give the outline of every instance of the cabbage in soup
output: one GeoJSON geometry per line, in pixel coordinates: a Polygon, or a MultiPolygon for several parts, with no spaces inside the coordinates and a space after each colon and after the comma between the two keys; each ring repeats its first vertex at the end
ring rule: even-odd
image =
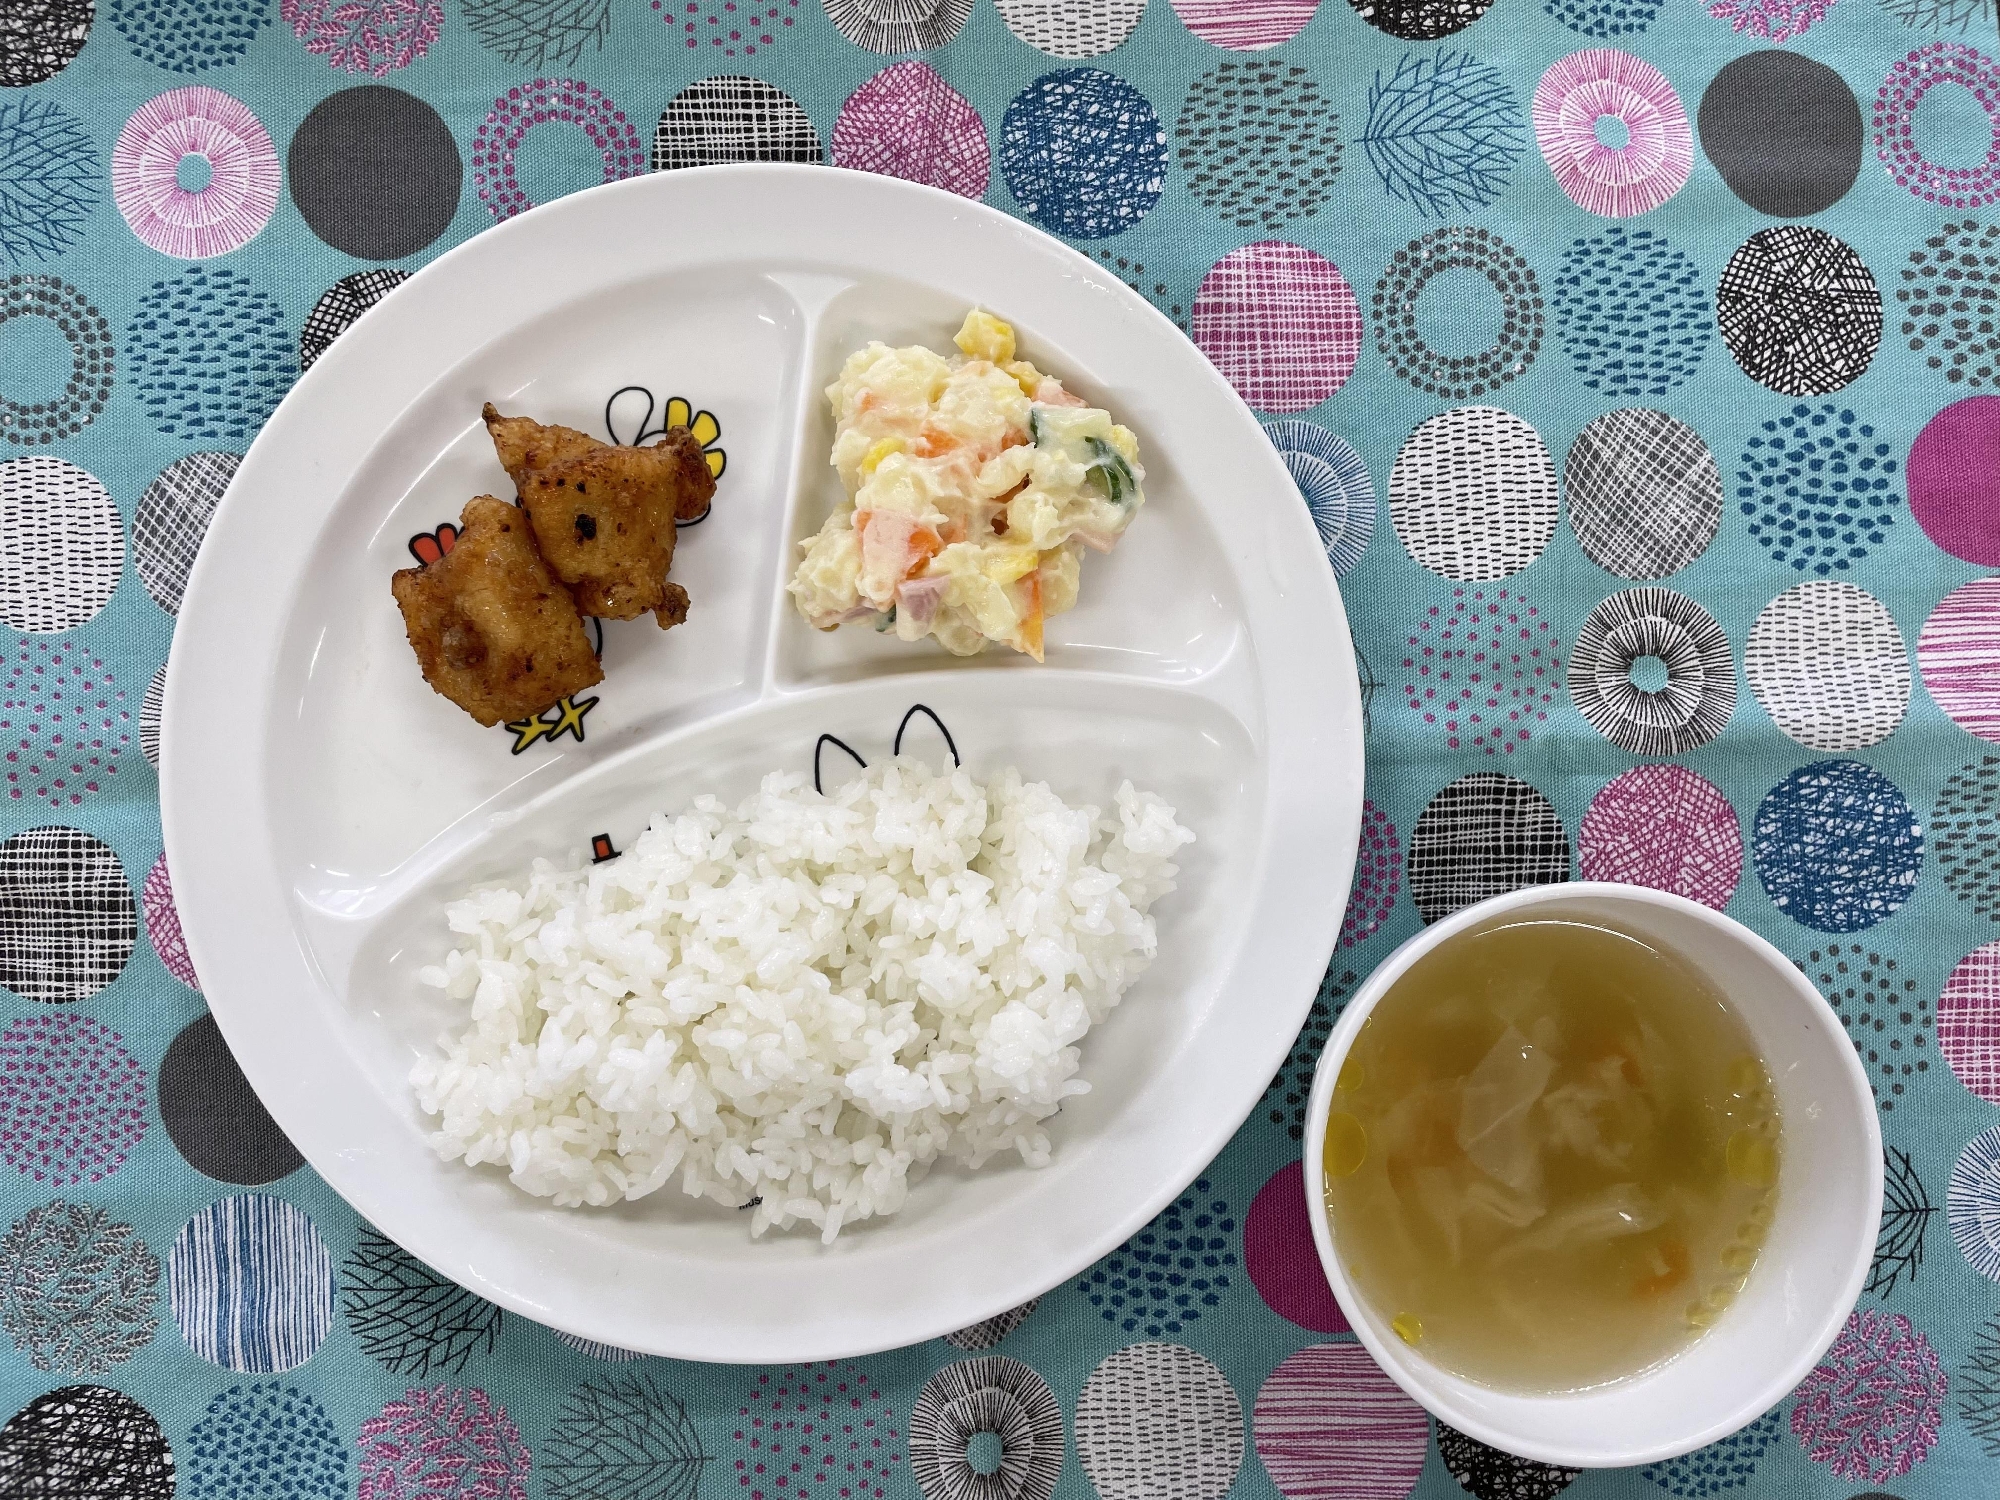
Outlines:
{"type": "Polygon", "coordinates": [[[1374,1010],[1341,1067],[1327,1130],[1324,1189],[1338,1251],[1356,1288],[1399,1336],[1437,1364],[1484,1385],[1519,1390],[1570,1390],[1617,1379],[1668,1358],[1712,1325],[1747,1279],[1772,1222],[1781,1146],[1780,1118],[1769,1077],[1741,1019],[1699,974],[1676,957],[1621,931],[1574,920],[1526,920],[1469,931],[1442,943],[1398,980],[1374,1010]]]}

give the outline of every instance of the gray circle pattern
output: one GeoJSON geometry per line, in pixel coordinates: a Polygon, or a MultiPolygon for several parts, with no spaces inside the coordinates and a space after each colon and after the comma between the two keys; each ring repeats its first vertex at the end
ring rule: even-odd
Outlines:
{"type": "Polygon", "coordinates": [[[196,557],[215,510],[241,460],[241,455],[225,452],[199,452],[173,462],[149,485],[140,500],[133,526],[137,568],[149,595],[168,614],[177,614],[196,557]]]}
{"type": "Polygon", "coordinates": [[[1634,582],[1665,577],[1691,564],[1717,536],[1722,517],[1723,493],[1719,468],[1708,445],[1691,427],[1659,411],[1628,407],[1593,418],[1572,444],[1565,465],[1570,524],[1585,554],[1606,571],[1634,582]]]}
{"type": "Polygon", "coordinates": [[[457,209],[463,180],[463,162],[449,128],[431,105],[403,91],[382,85],[366,85],[333,93],[310,111],[294,136],[288,154],[288,179],[293,199],[313,233],[335,249],[361,260],[384,261],[411,255],[430,245],[444,232],[457,209]]]}
{"type": "Polygon", "coordinates": [[[1862,165],[1864,133],[1861,109],[1841,75],[1824,63],[1786,51],[1762,50],[1734,59],[1719,71],[1702,98],[1697,118],[1703,152],[1735,196],[1757,212],[1781,219],[1818,214],[1840,201],[1853,186],[1862,165]]]}
{"type": "Polygon", "coordinates": [[[156,1086],[162,1123],[182,1156],[196,1171],[223,1182],[247,1186],[265,1185],[289,1174],[303,1164],[303,1157],[284,1135],[257,1096],[224,1041],[213,1017],[205,1014],[184,1027],[170,1044],[160,1065],[156,1086]]]}

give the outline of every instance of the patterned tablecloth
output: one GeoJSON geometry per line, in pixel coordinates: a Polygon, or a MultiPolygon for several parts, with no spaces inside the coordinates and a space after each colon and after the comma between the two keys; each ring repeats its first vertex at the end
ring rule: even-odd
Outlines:
{"type": "Polygon", "coordinates": [[[1279,0],[4,0],[0,5],[0,819],[0,1495],[289,1500],[547,1496],[549,1500],[1085,1500],[1395,1500],[1401,1496],[1973,1496],[2000,1492],[2000,585],[2000,81],[1993,0],[1279,0]],[[828,1367],[762,1370],[685,1366],[567,1340],[447,1285],[356,1220],[272,1127],[221,1044],[179,934],[150,764],[174,613],[207,518],[246,444],[301,369],[413,267],[530,204],[607,178],[739,158],[834,161],[978,195],[1068,238],[1174,317],[1270,422],[1347,594],[1368,693],[1370,795],[1353,901],[1310,1023],[1246,1127],[1186,1195],[1123,1249],[1033,1306],[945,1341],[828,1367]],[[1888,1207],[1866,1294],[1831,1353],[1793,1397],[1724,1444],[1647,1470],[1577,1476],[1499,1455],[1429,1421],[1371,1366],[1314,1269],[1296,1151],[1314,1054],[1357,979],[1420,924],[1480,895],[1574,875],[1653,883],[1730,910],[1790,953],[1840,1012],[1875,1084],[1887,1146],[1888,1207]]]}

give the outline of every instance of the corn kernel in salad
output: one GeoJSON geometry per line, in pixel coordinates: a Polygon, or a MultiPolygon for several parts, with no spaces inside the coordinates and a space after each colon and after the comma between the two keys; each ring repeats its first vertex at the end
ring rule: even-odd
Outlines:
{"type": "Polygon", "coordinates": [[[836,424],[831,458],[847,497],[808,542],[789,590],[805,620],[822,631],[864,621],[907,642],[932,637],[953,654],[972,656],[995,642],[1042,660],[1045,621],[1076,603],[1083,550],[1110,551],[1145,501],[1138,443],[1132,432],[1017,355],[1014,329],[991,313],[974,309],[954,339],[958,355],[872,343],[851,355],[827,392],[836,424]]]}

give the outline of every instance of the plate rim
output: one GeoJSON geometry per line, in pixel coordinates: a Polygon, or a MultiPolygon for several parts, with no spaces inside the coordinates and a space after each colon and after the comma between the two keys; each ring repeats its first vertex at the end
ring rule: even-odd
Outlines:
{"type": "MultiPolygon", "coordinates": [[[[1254,431],[1263,450],[1264,482],[1296,491],[1281,459],[1265,438],[1257,417],[1190,341],[1156,307],[1071,245],[984,203],[906,181],[831,167],[736,163],[641,176],[583,191],[515,216],[449,249],[390,292],[384,301],[334,343],[296,383],[250,445],[211,522],[179,612],[170,652],[161,727],[160,805],[168,865],[176,871],[176,897],[204,1000],[265,1109],[330,1189],[380,1232],[444,1275],[525,1318],[579,1336],[652,1354],[722,1363],[787,1363],[806,1359],[847,1358],[916,1343],[997,1315],[1066,1282],[1130,1237],[1185,1189],[1235,1136],[1287,1055],[1335,947],[1361,828],[1364,739],[1358,676],[1342,597],[1303,503],[1288,524],[1272,514],[1270,524],[1292,526],[1292,557],[1263,560],[1276,594],[1291,585],[1329,609],[1332,631],[1310,645],[1318,660],[1293,684],[1323,699],[1309,743],[1280,744],[1267,691],[1262,764],[1270,777],[1250,867],[1259,893],[1269,892],[1282,823],[1295,825],[1282,842],[1313,856],[1323,876],[1318,910],[1295,914],[1302,925],[1294,950],[1318,954],[1286,1015],[1253,1069],[1247,1059],[1226,1107],[1208,1110],[1213,1122],[1184,1171],[1178,1169],[1086,1240],[1084,1251],[1051,1258],[1050,1268],[1003,1292],[974,1299],[975,1315],[885,1316],[876,1325],[892,1331],[820,1341],[744,1346],[726,1333],[684,1338],[679,1324],[658,1334],[541,1304],[524,1289],[480,1276],[471,1253],[436,1254],[435,1233],[409,1235],[409,1216],[384,1210],[382,1192],[368,1190],[369,1164],[342,1150],[304,1100],[273,1085],[274,1061],[264,1053],[268,1017],[252,1013],[276,1005],[242,985],[224,933],[245,921],[240,907],[218,911],[223,891],[254,901],[258,890],[228,876],[228,835],[218,830],[216,784],[233,804],[222,819],[251,825],[243,830],[275,878],[269,823],[258,826],[248,812],[264,805],[263,755],[242,750],[260,769],[249,795],[231,795],[229,737],[214,722],[217,698],[244,698],[257,710],[240,739],[262,747],[277,686],[274,680],[222,690],[205,632],[227,617],[228,557],[239,548],[237,533],[256,523],[255,496],[320,397],[363,366],[403,323],[381,309],[465,296],[477,300],[483,263],[656,196],[728,203],[734,193],[876,200],[894,212],[941,215],[1024,240],[1088,290],[1109,297],[1121,315],[1185,344],[1190,376],[1206,379],[1206,396],[1227,410],[1240,437],[1254,431]],[[1280,788],[1269,773],[1281,753],[1325,782],[1310,810],[1277,806],[1280,788]],[[1323,823],[1332,840],[1310,848],[1296,828],[1323,823]]],[[[329,484],[318,512],[294,515],[298,555],[308,556],[370,448],[362,449],[344,476],[329,484]]],[[[1224,991],[1238,982],[1252,941],[1263,925],[1256,902],[1237,947],[1219,972],[1224,991]]],[[[330,990],[310,950],[287,921],[284,944],[313,981],[330,990]]],[[[268,881],[265,903],[290,916],[293,898],[282,879],[268,881]]],[[[598,292],[615,282],[582,280],[570,286],[573,297],[598,292]]],[[[718,714],[643,742],[655,743],[714,721],[718,714]]],[[[494,321],[488,334],[496,336],[528,320],[494,321]]],[[[275,601],[280,626],[290,617],[288,598],[275,601]]],[[[263,650],[274,657],[281,628],[263,650]]],[[[436,378],[420,380],[416,390],[431,390],[436,378]]],[[[471,355],[460,349],[444,367],[471,355]]]]}

